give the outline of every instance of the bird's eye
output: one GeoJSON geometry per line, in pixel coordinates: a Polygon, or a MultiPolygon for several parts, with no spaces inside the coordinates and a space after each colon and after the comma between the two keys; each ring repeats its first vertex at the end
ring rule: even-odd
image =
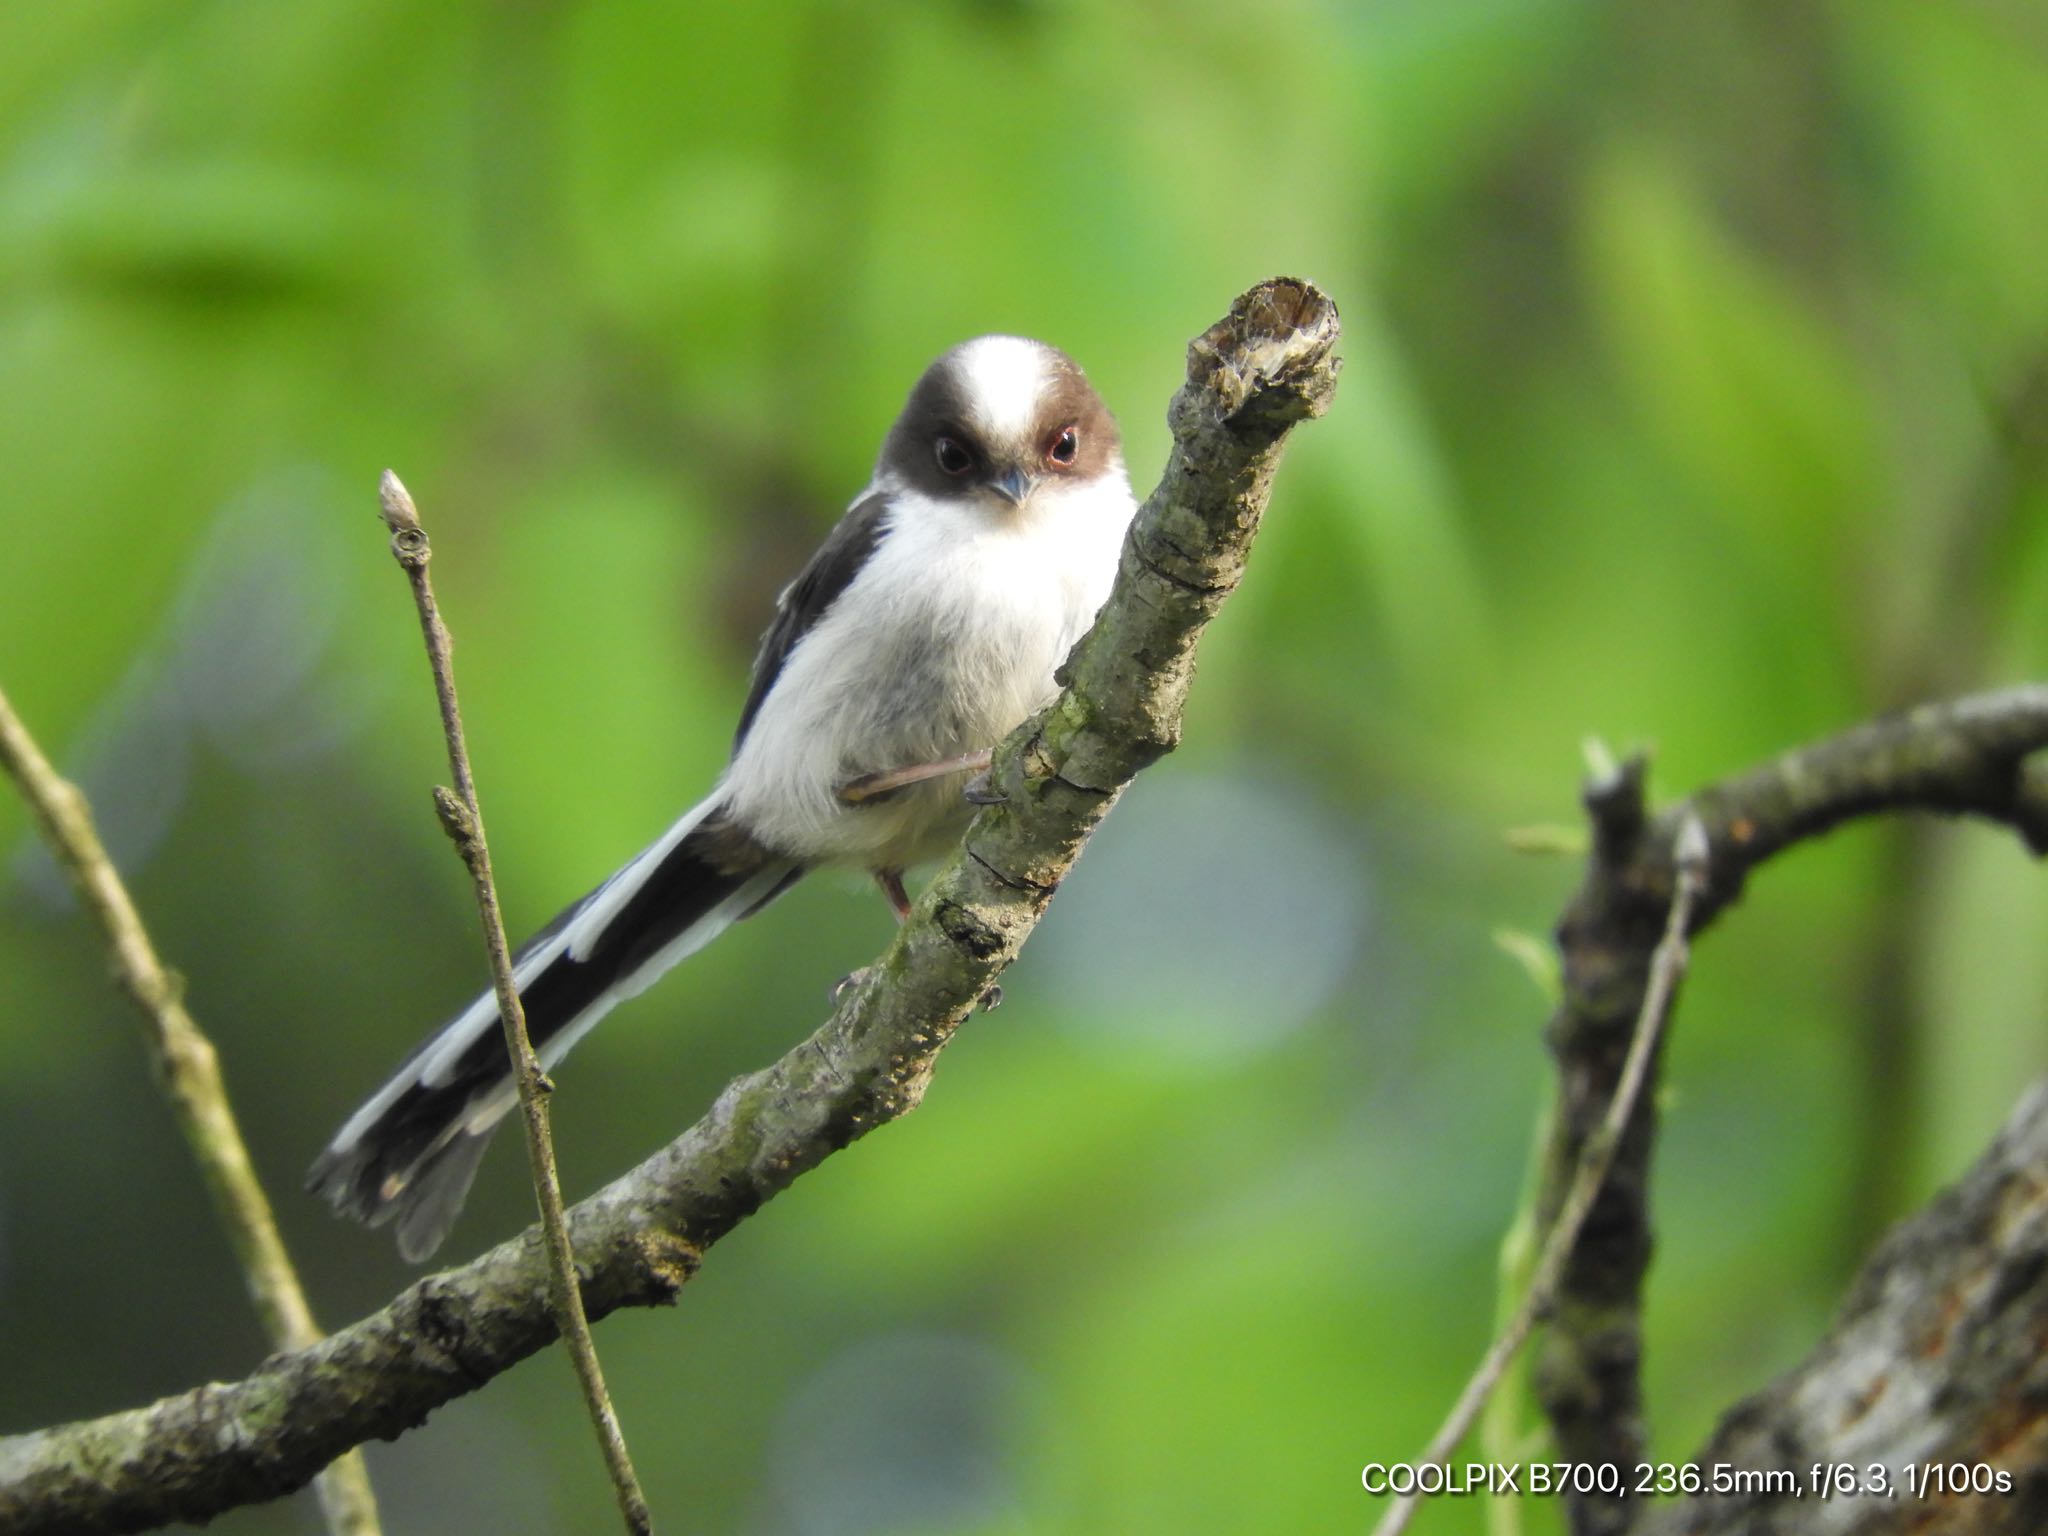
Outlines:
{"type": "Polygon", "coordinates": [[[1047,451],[1047,460],[1058,466],[1070,466],[1074,463],[1078,450],[1078,432],[1074,426],[1067,426],[1055,437],[1047,451]]]}
{"type": "Polygon", "coordinates": [[[963,475],[973,466],[973,458],[969,450],[953,437],[942,435],[935,440],[934,448],[936,461],[944,473],[953,476],[963,475]]]}

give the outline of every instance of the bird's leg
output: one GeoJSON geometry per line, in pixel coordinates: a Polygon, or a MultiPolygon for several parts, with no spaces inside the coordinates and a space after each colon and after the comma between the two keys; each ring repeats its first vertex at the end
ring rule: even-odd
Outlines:
{"type": "MultiPolygon", "coordinates": [[[[908,918],[912,905],[904,886],[901,869],[885,867],[872,870],[874,879],[891,906],[900,924],[908,918]]],[[[836,1000],[865,976],[867,968],[863,967],[841,978],[832,990],[832,1000],[836,1000]]],[[[983,1011],[992,1011],[1002,1003],[1003,995],[1001,985],[991,985],[980,998],[979,1005],[983,1011]]]]}
{"type": "Polygon", "coordinates": [[[836,793],[843,804],[857,805],[881,799],[901,789],[963,771],[987,771],[991,758],[991,749],[982,749],[939,760],[859,776],[841,785],[836,793]]]}
{"type": "Polygon", "coordinates": [[[912,906],[904,888],[901,869],[880,868],[873,871],[876,882],[893,909],[900,924],[908,917],[912,906]]]}
{"type": "MultiPolygon", "coordinates": [[[[884,867],[872,870],[875,881],[892,908],[900,925],[909,915],[911,903],[904,886],[901,869],[884,867]]],[[[864,967],[842,977],[832,988],[831,997],[835,1001],[865,976],[868,968],[864,967]]]]}

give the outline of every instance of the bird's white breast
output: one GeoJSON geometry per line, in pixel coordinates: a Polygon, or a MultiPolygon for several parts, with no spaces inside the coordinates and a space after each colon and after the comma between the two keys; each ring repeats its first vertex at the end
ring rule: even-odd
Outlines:
{"type": "Polygon", "coordinates": [[[791,653],[727,773],[725,802],[761,842],[807,862],[846,861],[873,867],[899,866],[938,854],[959,833],[970,809],[960,796],[965,774],[950,775],[870,805],[846,807],[836,793],[852,777],[931,762],[991,746],[1056,695],[1053,673],[1107,597],[1134,501],[1119,467],[1087,483],[1044,485],[1023,509],[999,512],[971,500],[938,501],[897,490],[881,542],[859,574],[791,653]]]}

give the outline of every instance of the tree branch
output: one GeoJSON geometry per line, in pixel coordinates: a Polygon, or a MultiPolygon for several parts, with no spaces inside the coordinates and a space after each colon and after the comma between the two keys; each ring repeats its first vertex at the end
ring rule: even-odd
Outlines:
{"type": "Polygon", "coordinates": [[[636,1536],[650,1536],[653,1522],[607,1388],[583,1304],[552,1141],[547,1096],[552,1090],[531,1043],[494,881],[485,828],[470,761],[453,672],[452,641],[434,596],[429,568],[431,547],[410,495],[394,473],[386,469],[379,486],[380,512],[392,534],[391,551],[411,586],[431,669],[455,789],[436,789],[435,800],[442,821],[471,877],[508,1056],[513,1065],[529,1167],[549,1264],[551,1300],[626,1528],[636,1536]]]}
{"type": "MultiPolygon", "coordinates": [[[[1586,1142],[1561,1211],[1548,1232],[1524,1296],[1502,1328],[1440,1430],[1415,1463],[1442,1467],[1464,1439],[1539,1319],[1551,1309],[1565,1267],[1611,1167],[1621,1137],[1646,1082],[1688,961],[1693,910],[1707,884],[1709,851],[1704,829],[1696,817],[1682,823],[1674,856],[1679,876],[1663,932],[1652,956],[1649,981],[1617,1087],[1596,1135],[1586,1142]]],[[[1373,1536],[1401,1536],[1419,1504],[1419,1490],[1398,1496],[1374,1528],[1373,1536]]]]}
{"type": "Polygon", "coordinates": [[[1866,1264],[1830,1333],[1804,1363],[1728,1413],[1695,1463],[1768,1472],[1777,1489],[1696,1497],[1659,1510],[1640,1528],[1644,1536],[1821,1536],[1835,1532],[1941,1531],[1946,1536],[2035,1536],[2048,1527],[2048,1127],[2048,1079],[2030,1088],[1989,1150],[1962,1180],[1889,1236],[1866,1264]],[[1837,1481],[1827,1501],[1820,1500],[1816,1467],[1837,1481]],[[1895,1493],[1888,1498],[1874,1491],[1875,1466],[1895,1493]],[[1865,1491],[1847,1492],[1841,1468],[1865,1491]]]}
{"type": "MultiPolygon", "coordinates": [[[[671,1301],[716,1240],[832,1152],[916,1106],[942,1047],[1025,941],[1083,844],[1130,777],[1176,744],[1197,636],[1238,583],[1288,430],[1325,410],[1336,383],[1336,308],[1309,283],[1277,278],[1251,290],[1189,348],[1188,379],[1168,410],[1175,443],[1164,477],[1135,519],[1109,604],[1062,669],[1062,697],[1000,747],[990,776],[1008,803],[984,811],[884,953],[816,1033],[768,1068],[731,1083],[704,1119],[668,1147],[568,1213],[589,1315],[671,1301]]],[[[332,1456],[373,1436],[393,1437],[554,1339],[540,1238],[531,1230],[458,1269],[421,1279],[385,1308],[306,1350],[271,1358],[243,1381],[197,1389],[137,1410],[0,1441],[0,1527],[14,1533],[139,1530],[173,1519],[199,1519],[298,1487],[332,1456]]]]}
{"type": "MultiPolygon", "coordinates": [[[[1558,926],[1565,996],[1547,1031],[1561,1080],[1538,1213],[1546,1226],[1556,1218],[1587,1140],[1611,1101],[1673,887],[1672,839],[1683,817],[1697,815],[1710,836],[1712,874],[1693,921],[1696,934],[1739,896],[1750,872],[1773,855],[1857,816],[1907,810],[1982,817],[2012,827],[2036,855],[2048,850],[2048,774],[2028,757],[2048,744],[2048,687],[2032,685],[1919,708],[1866,724],[1715,786],[1653,816],[1645,806],[1646,765],[1639,757],[1590,785],[1584,793],[1595,841],[1585,877],[1558,926]]],[[[1643,1451],[1639,1373],[1641,1288],[1651,1249],[1647,1180],[1655,1126],[1655,1094],[1643,1094],[1569,1266],[1537,1367],[1537,1388],[1565,1460],[1632,1469],[1643,1451]]],[[[1571,1501],[1572,1526],[1580,1533],[1623,1532],[1637,1504],[1595,1496],[1571,1501]]]]}
{"type": "MultiPolygon", "coordinates": [[[[142,1015],[156,1077],[200,1170],[243,1274],[249,1296],[271,1345],[282,1350],[304,1350],[322,1338],[231,1109],[215,1048],[183,1005],[183,981],[164,967],[123,881],[98,837],[84,794],[56,772],[6,698],[0,692],[0,766],[15,780],[46,842],[107,941],[114,978],[142,1015]]],[[[338,1460],[321,1479],[317,1494],[329,1528],[340,1536],[379,1536],[379,1519],[366,1467],[358,1454],[338,1460]]]]}

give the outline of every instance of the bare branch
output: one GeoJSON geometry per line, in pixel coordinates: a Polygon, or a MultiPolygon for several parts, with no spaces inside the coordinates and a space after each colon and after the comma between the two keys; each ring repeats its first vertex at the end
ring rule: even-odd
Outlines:
{"type": "MultiPolygon", "coordinates": [[[[1176,744],[1197,636],[1237,585],[1289,429],[1325,410],[1336,383],[1336,308],[1309,283],[1277,278],[1252,290],[1189,348],[1188,379],[1168,411],[1175,442],[1163,480],[1136,517],[1110,601],[1063,669],[1064,694],[999,748],[991,776],[1007,803],[984,810],[886,950],[817,1032],[769,1067],[730,1084],[705,1118],[660,1153],[568,1213],[589,1314],[672,1301],[714,1242],[824,1158],[919,1102],[940,1051],[1027,938],[1092,830],[1129,779],[1176,744]]],[[[532,1230],[460,1268],[421,1279],[385,1308],[308,1350],[272,1358],[242,1381],[198,1389],[134,1411],[0,1441],[0,1527],[20,1536],[63,1529],[138,1530],[175,1518],[197,1519],[296,1488],[339,1451],[373,1436],[395,1436],[554,1339],[541,1238],[532,1230]]]]}
{"type": "MultiPolygon", "coordinates": [[[[143,1016],[149,1053],[160,1085],[204,1178],[267,1337],[280,1350],[305,1350],[321,1338],[230,1106],[217,1054],[184,1005],[182,980],[163,966],[132,899],[97,835],[88,803],[76,787],[58,775],[6,698],[0,692],[0,766],[15,781],[48,845],[107,940],[114,978],[143,1016]]],[[[320,1479],[318,1494],[328,1527],[341,1536],[377,1536],[380,1527],[366,1467],[358,1454],[338,1460],[320,1479]]]]}
{"type": "MultiPolygon", "coordinates": [[[[1710,878],[1693,920],[1696,934],[1739,897],[1749,872],[1773,855],[1856,817],[1900,811],[1976,816],[2010,826],[2036,854],[2048,849],[2048,778],[2029,756],[2048,745],[2048,687],[2035,684],[1918,708],[1866,724],[1737,776],[1653,816],[1645,803],[1646,765],[1639,757],[1596,777],[1584,793],[1595,844],[1584,880],[1559,925],[1565,995],[1546,1032],[1559,1069],[1559,1096],[1538,1212],[1554,1223],[1588,1140],[1599,1133],[1650,978],[1652,956],[1674,886],[1673,837],[1684,818],[1697,815],[1713,849],[1710,878]]],[[[1651,1249],[1647,1173],[1655,1127],[1655,1095],[1645,1093],[1621,1138],[1615,1164],[1565,1272],[1555,1311],[1538,1356],[1537,1388],[1565,1460],[1630,1469],[1643,1455],[1639,1370],[1641,1288],[1651,1249]]],[[[1625,1499],[1571,1498],[1574,1531],[1607,1534],[1625,1530],[1637,1505],[1625,1499]]]]}
{"type": "Polygon", "coordinates": [[[2032,1536],[2048,1527],[2048,1377],[2041,1343],[2048,1334],[2048,1079],[2027,1091],[1995,1142],[1964,1178],[1891,1234],[1867,1262],[1827,1337],[1802,1364],[1727,1414],[1694,1463],[1753,1474],[1727,1491],[1691,1498],[1655,1513],[1640,1529],[1646,1536],[1823,1536],[1835,1532],[1939,1531],[1952,1536],[2032,1536]]]}
{"type": "MultiPolygon", "coordinates": [[[[1565,1266],[1604,1181],[1648,1075],[1689,957],[1688,937],[1695,908],[1707,886],[1709,851],[1705,830],[1696,817],[1681,823],[1674,853],[1678,876],[1663,934],[1652,957],[1650,977],[1618,1085],[1597,1134],[1585,1143],[1564,1205],[1550,1227],[1524,1299],[1494,1341],[1441,1428],[1415,1464],[1443,1465],[1463,1440],[1534,1327],[1554,1302],[1565,1266]]],[[[1374,1528],[1374,1536],[1400,1536],[1412,1518],[1421,1495],[1414,1492],[1397,1497],[1374,1528]]]]}
{"type": "Polygon", "coordinates": [[[530,1167],[549,1262],[550,1292],[558,1325],[572,1361],[626,1528],[637,1536],[652,1532],[652,1518],[606,1386],[582,1299],[551,1136],[547,1095],[552,1091],[531,1044],[493,878],[485,830],[468,754],[453,671],[451,637],[439,613],[428,569],[432,550],[412,499],[394,472],[385,470],[379,488],[381,514],[392,533],[392,552],[411,585],[432,672],[455,790],[436,789],[438,814],[471,875],[509,1059],[513,1064],[530,1167]]]}

